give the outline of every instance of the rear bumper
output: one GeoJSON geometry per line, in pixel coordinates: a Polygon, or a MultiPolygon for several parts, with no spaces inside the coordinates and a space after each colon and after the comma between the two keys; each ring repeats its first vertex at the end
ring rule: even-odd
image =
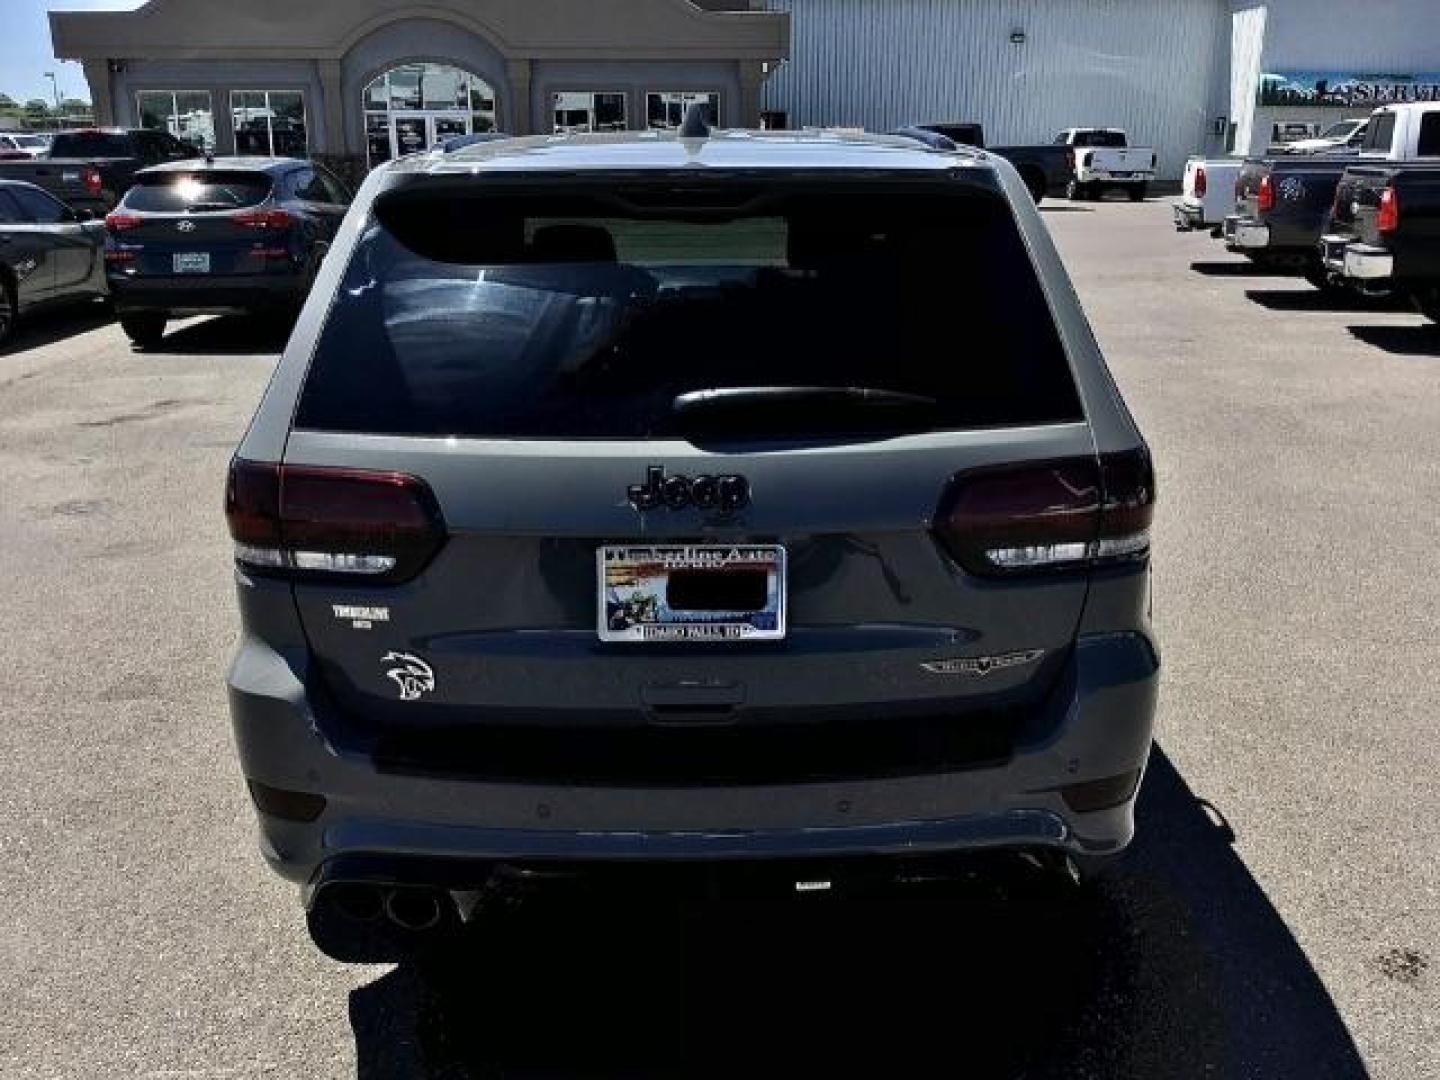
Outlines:
{"type": "Polygon", "coordinates": [[[1227,247],[1237,250],[1253,250],[1269,248],[1271,240],[1270,229],[1268,225],[1234,215],[1226,217],[1224,224],[1224,237],[1227,247]]]}
{"type": "Polygon", "coordinates": [[[290,272],[220,277],[169,277],[137,278],[112,273],[108,279],[117,312],[164,311],[175,315],[196,314],[216,314],[269,306],[283,306],[303,301],[305,277],[301,269],[290,272]]]}
{"type": "Polygon", "coordinates": [[[1354,237],[1335,234],[1323,235],[1318,245],[1318,252],[1322,265],[1330,272],[1344,275],[1345,250],[1354,242],[1354,237]]]}
{"type": "Polygon", "coordinates": [[[1172,211],[1177,231],[1192,231],[1205,228],[1204,214],[1202,205],[1184,200],[1172,202],[1172,211]]]}
{"type": "Polygon", "coordinates": [[[298,883],[314,883],[335,860],[463,864],[604,863],[716,861],[918,855],[1002,848],[1047,849],[1082,856],[1118,852],[1132,838],[1134,787],[1149,755],[1159,660],[1151,642],[1144,634],[1126,632],[1079,640],[1055,722],[1041,738],[1019,745],[1007,762],[954,773],[824,782],[733,786],[633,787],[483,782],[381,771],[366,755],[340,751],[325,742],[306,700],[303,675],[286,658],[252,638],[242,643],[228,682],[234,730],[245,777],[271,792],[309,794],[312,821],[274,810],[259,813],[262,854],[279,874],[298,883]],[[1075,791],[1121,778],[1111,797],[1085,807],[1075,791]]]}
{"type": "Polygon", "coordinates": [[[1347,278],[1363,281],[1385,280],[1394,277],[1394,255],[1384,249],[1360,243],[1351,243],[1344,250],[1342,265],[1342,273],[1347,278]]]}

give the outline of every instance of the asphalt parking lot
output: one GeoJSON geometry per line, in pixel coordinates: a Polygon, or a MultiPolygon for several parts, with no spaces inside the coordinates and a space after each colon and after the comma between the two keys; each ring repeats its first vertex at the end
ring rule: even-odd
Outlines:
{"type": "Polygon", "coordinates": [[[1157,455],[1162,488],[1156,555],[1156,613],[1167,661],[1157,744],[1140,809],[1141,838],[1128,867],[1095,896],[1068,903],[976,886],[854,902],[716,903],[677,910],[645,896],[623,904],[558,902],[515,915],[441,973],[335,965],[312,950],[292,891],[263,870],[231,746],[221,681],[236,627],[220,495],[225,464],[270,373],[284,330],[232,319],[184,323],[157,352],[135,353],[101,311],[43,317],[26,326],[0,361],[0,543],[8,588],[0,606],[1,726],[0,1075],[7,1077],[464,1077],[854,1071],[999,1077],[1428,1078],[1440,1075],[1440,674],[1440,575],[1435,572],[1436,505],[1440,505],[1440,331],[1400,307],[1328,300],[1301,280],[1265,274],[1201,234],[1175,235],[1164,200],[1144,205],[1047,203],[1045,211],[1115,372],[1157,455]]]}

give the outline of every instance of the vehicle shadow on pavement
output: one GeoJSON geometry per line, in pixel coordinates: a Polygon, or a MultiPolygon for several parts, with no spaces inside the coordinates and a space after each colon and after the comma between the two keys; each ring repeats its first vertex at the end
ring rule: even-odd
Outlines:
{"type": "Polygon", "coordinates": [[[1347,1030],[1308,960],[1233,849],[1230,828],[1186,784],[1157,747],[1140,804],[1140,839],[1126,867],[1097,891],[1065,897],[974,884],[868,899],[706,904],[686,911],[645,903],[558,907],[512,918],[432,971],[404,965],[350,995],[360,1080],[400,1077],[764,1075],[785,1071],[981,1077],[1116,1078],[1319,1080],[1368,1076],[1347,1030]]]}
{"type": "Polygon", "coordinates": [[[170,330],[159,344],[142,350],[148,355],[166,354],[201,355],[251,355],[282,352],[294,325],[294,320],[280,316],[236,315],[209,318],[180,325],[170,330]]]}
{"type": "Polygon", "coordinates": [[[12,338],[0,347],[0,355],[15,354],[56,344],[100,328],[115,320],[109,305],[96,301],[28,313],[19,320],[12,338]]]}
{"type": "Polygon", "coordinates": [[[1061,203],[1043,203],[1037,208],[1043,213],[1095,213],[1094,207],[1072,205],[1061,203]]]}
{"type": "Polygon", "coordinates": [[[1195,261],[1190,264],[1191,271],[1207,276],[1218,277],[1258,277],[1262,278],[1293,277],[1295,272],[1284,268],[1262,265],[1246,259],[1241,259],[1236,261],[1195,261]]]}
{"type": "Polygon", "coordinates": [[[1356,339],[1397,356],[1435,357],[1440,359],[1440,326],[1428,323],[1418,326],[1373,326],[1357,325],[1346,328],[1356,339]]]}
{"type": "Polygon", "coordinates": [[[1306,286],[1297,289],[1247,290],[1245,294],[1249,300],[1270,310],[1285,312],[1371,312],[1393,310],[1408,310],[1408,303],[1395,297],[1367,297],[1357,293],[1318,289],[1306,286]]]}

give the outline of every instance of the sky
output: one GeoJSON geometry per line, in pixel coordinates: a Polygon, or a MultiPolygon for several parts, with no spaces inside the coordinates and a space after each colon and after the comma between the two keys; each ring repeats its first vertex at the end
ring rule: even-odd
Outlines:
{"type": "Polygon", "coordinates": [[[47,14],[49,10],[130,10],[142,6],[143,0],[0,0],[0,92],[22,103],[30,98],[42,98],[48,102],[54,100],[51,84],[43,73],[53,70],[58,77],[62,97],[89,100],[90,94],[80,65],[75,62],[58,63],[53,55],[47,14]]]}

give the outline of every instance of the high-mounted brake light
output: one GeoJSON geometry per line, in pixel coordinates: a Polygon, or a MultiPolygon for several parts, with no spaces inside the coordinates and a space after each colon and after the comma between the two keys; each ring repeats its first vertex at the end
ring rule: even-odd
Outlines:
{"type": "Polygon", "coordinates": [[[1395,232],[1400,227],[1400,206],[1397,191],[1392,187],[1386,187],[1381,193],[1376,221],[1377,230],[1382,233],[1388,233],[1395,232]]]}
{"type": "Polygon", "coordinates": [[[1273,177],[1268,174],[1261,178],[1258,193],[1257,205],[1260,212],[1268,212],[1274,209],[1276,202],[1276,191],[1273,177]]]}
{"type": "Polygon", "coordinates": [[[105,228],[112,233],[118,233],[141,227],[144,223],[144,219],[140,216],[119,211],[115,211],[107,215],[104,220],[105,228]]]}
{"type": "Polygon", "coordinates": [[[1142,563],[1148,559],[1155,490],[1149,450],[1143,449],[1093,458],[1074,458],[1010,468],[980,470],[959,475],[952,483],[936,520],[935,531],[942,544],[966,571],[981,576],[1006,576],[1026,573],[1082,569],[1102,565],[1142,563]]]}
{"type": "Polygon", "coordinates": [[[257,229],[289,229],[294,223],[295,219],[288,211],[281,209],[265,209],[263,210],[244,211],[233,214],[231,220],[237,224],[257,229]]]}
{"type": "Polygon", "coordinates": [[[363,577],[386,583],[406,582],[422,571],[445,543],[445,523],[430,488],[419,478],[404,474],[350,469],[258,463],[237,459],[231,464],[226,495],[226,513],[238,564],[255,572],[293,576],[332,576],[363,577]]]}
{"type": "Polygon", "coordinates": [[[1195,171],[1194,184],[1194,192],[1197,198],[1205,198],[1208,188],[1208,179],[1206,171],[1203,166],[1198,166],[1195,171]]]}

